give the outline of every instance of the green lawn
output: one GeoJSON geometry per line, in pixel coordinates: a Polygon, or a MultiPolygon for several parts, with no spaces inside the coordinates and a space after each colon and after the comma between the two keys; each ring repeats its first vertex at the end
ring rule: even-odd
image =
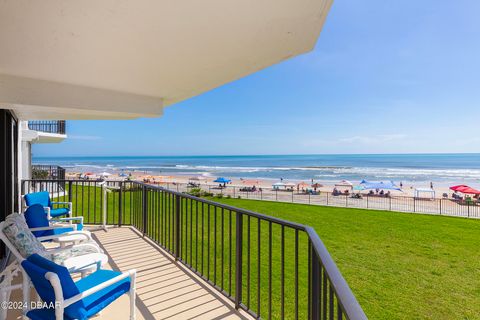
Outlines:
{"type": "MultiPolygon", "coordinates": [[[[456,218],[345,208],[327,207],[237,199],[214,199],[215,201],[300,223],[313,226],[326,246],[370,319],[480,319],[480,221],[456,218]]],[[[235,215],[211,207],[210,214],[205,206],[203,215],[188,203],[182,203],[182,258],[218,285],[233,295],[235,291],[235,215]],[[230,222],[233,226],[230,241],[230,222]]],[[[261,273],[257,274],[257,219],[251,219],[249,228],[248,219],[244,217],[243,274],[243,300],[253,311],[258,311],[257,276],[260,280],[260,307],[262,317],[268,318],[269,224],[261,221],[260,243],[261,273]],[[247,277],[248,265],[248,228],[250,232],[250,278],[247,277]],[[250,281],[250,297],[247,289],[250,281]]],[[[168,248],[173,249],[173,220],[174,204],[160,194],[150,192],[148,196],[148,235],[168,248]]],[[[74,213],[84,215],[88,223],[99,223],[101,218],[101,189],[93,186],[73,186],[72,193],[74,213]]],[[[294,318],[294,231],[285,227],[285,317],[294,318]]],[[[272,318],[281,319],[280,300],[280,253],[281,227],[272,224],[272,318]]],[[[299,233],[299,319],[306,318],[307,302],[307,243],[305,234],[299,233]]],[[[132,223],[141,230],[141,191],[123,191],[122,202],[124,224],[132,223]]],[[[118,224],[119,192],[108,194],[108,223],[118,224]]]]}
{"type": "Polygon", "coordinates": [[[480,319],[480,221],[456,218],[346,208],[324,207],[250,200],[228,199],[214,199],[226,204],[313,226],[325,244],[366,313],[370,319],[480,319]]]}

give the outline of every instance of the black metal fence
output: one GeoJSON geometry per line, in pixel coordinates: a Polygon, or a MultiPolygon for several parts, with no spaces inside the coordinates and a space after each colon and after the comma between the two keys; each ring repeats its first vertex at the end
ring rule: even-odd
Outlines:
{"type": "Polygon", "coordinates": [[[66,121],[64,120],[48,120],[44,121],[29,121],[28,124],[28,128],[31,130],[39,131],[43,132],[59,134],[65,134],[66,132],[66,121]]]}
{"type": "Polygon", "coordinates": [[[21,182],[23,193],[44,190],[49,191],[55,199],[73,202],[74,215],[83,215],[86,223],[101,224],[102,211],[106,210],[107,223],[114,225],[131,225],[169,252],[178,260],[235,303],[236,308],[242,308],[256,318],[275,319],[367,319],[364,313],[319,237],[311,227],[210,201],[183,193],[141,183],[128,181],[111,181],[106,183],[111,191],[107,192],[101,187],[102,181],[65,181],[66,191],[59,190],[57,181],[38,181],[29,180],[21,182]]]}
{"type": "Polygon", "coordinates": [[[281,190],[269,188],[258,188],[254,191],[245,191],[249,188],[232,186],[220,187],[217,185],[199,184],[192,188],[192,184],[180,183],[164,183],[160,186],[179,192],[189,192],[195,188],[199,188],[204,191],[216,195],[229,196],[235,198],[284,202],[341,207],[371,209],[402,212],[445,215],[472,218],[480,218],[480,202],[473,198],[460,199],[446,198],[419,198],[404,196],[393,196],[363,194],[359,196],[356,194],[340,194],[334,195],[330,192],[319,191],[310,193],[293,190],[281,190]]]}
{"type": "Polygon", "coordinates": [[[48,180],[65,180],[65,175],[66,171],[63,167],[55,165],[32,165],[32,179],[35,180],[39,179],[48,180]]]}

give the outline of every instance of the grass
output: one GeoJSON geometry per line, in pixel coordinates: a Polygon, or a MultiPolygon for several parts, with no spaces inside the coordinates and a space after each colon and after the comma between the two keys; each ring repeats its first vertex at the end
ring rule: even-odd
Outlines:
{"type": "Polygon", "coordinates": [[[325,244],[337,265],[370,319],[480,319],[480,221],[457,218],[345,208],[327,207],[233,199],[215,199],[216,201],[312,226],[325,244]]]}
{"type": "MultiPolygon", "coordinates": [[[[349,285],[370,319],[480,319],[480,221],[457,218],[346,208],[327,207],[238,199],[214,199],[215,201],[312,226],[320,236],[349,285]]],[[[182,203],[182,258],[215,283],[233,295],[235,291],[235,255],[229,256],[235,247],[235,215],[211,208],[209,215],[206,207],[203,215],[197,213],[190,203],[182,203]],[[233,227],[230,233],[230,223],[233,227]]],[[[259,233],[257,219],[244,219],[243,274],[243,301],[256,311],[260,308],[262,317],[268,318],[269,273],[269,224],[261,221],[259,233]],[[258,248],[260,248],[260,274],[256,273],[258,248]],[[260,279],[260,304],[257,303],[258,293],[256,289],[260,279]],[[250,256],[248,252],[248,229],[250,229],[250,256]]],[[[159,211],[168,199],[149,193],[149,216],[148,235],[168,247],[173,249],[173,234],[164,226],[173,225],[173,210],[159,211]]],[[[74,213],[86,215],[87,221],[99,223],[101,218],[101,188],[74,185],[72,191],[74,213]]],[[[293,318],[295,296],[293,288],[295,231],[285,227],[285,318],[293,318]]],[[[281,319],[280,298],[281,227],[272,224],[272,318],[281,319]]],[[[307,299],[307,243],[305,234],[299,233],[299,319],[306,319],[307,299]]],[[[123,221],[141,227],[141,193],[133,191],[124,193],[122,198],[123,210],[123,221]]],[[[118,223],[119,194],[114,192],[107,195],[108,223],[118,223]]]]}

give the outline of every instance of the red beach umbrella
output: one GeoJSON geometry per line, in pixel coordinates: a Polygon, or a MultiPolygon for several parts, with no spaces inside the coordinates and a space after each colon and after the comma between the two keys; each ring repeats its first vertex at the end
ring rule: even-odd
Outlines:
{"type": "Polygon", "coordinates": [[[454,186],[450,187],[451,190],[467,194],[480,194],[480,191],[470,187],[466,185],[456,185],[458,186],[454,186]]]}

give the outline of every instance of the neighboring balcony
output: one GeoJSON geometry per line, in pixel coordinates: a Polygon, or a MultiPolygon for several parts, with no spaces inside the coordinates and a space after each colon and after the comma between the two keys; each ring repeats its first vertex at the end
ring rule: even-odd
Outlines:
{"type": "Polygon", "coordinates": [[[32,179],[35,180],[65,180],[65,168],[55,165],[32,165],[32,179]]]}
{"type": "Polygon", "coordinates": [[[24,128],[23,132],[24,140],[30,141],[33,143],[58,143],[63,141],[67,137],[66,132],[66,120],[55,120],[41,121],[35,120],[37,121],[28,121],[28,124],[24,128]]]}

